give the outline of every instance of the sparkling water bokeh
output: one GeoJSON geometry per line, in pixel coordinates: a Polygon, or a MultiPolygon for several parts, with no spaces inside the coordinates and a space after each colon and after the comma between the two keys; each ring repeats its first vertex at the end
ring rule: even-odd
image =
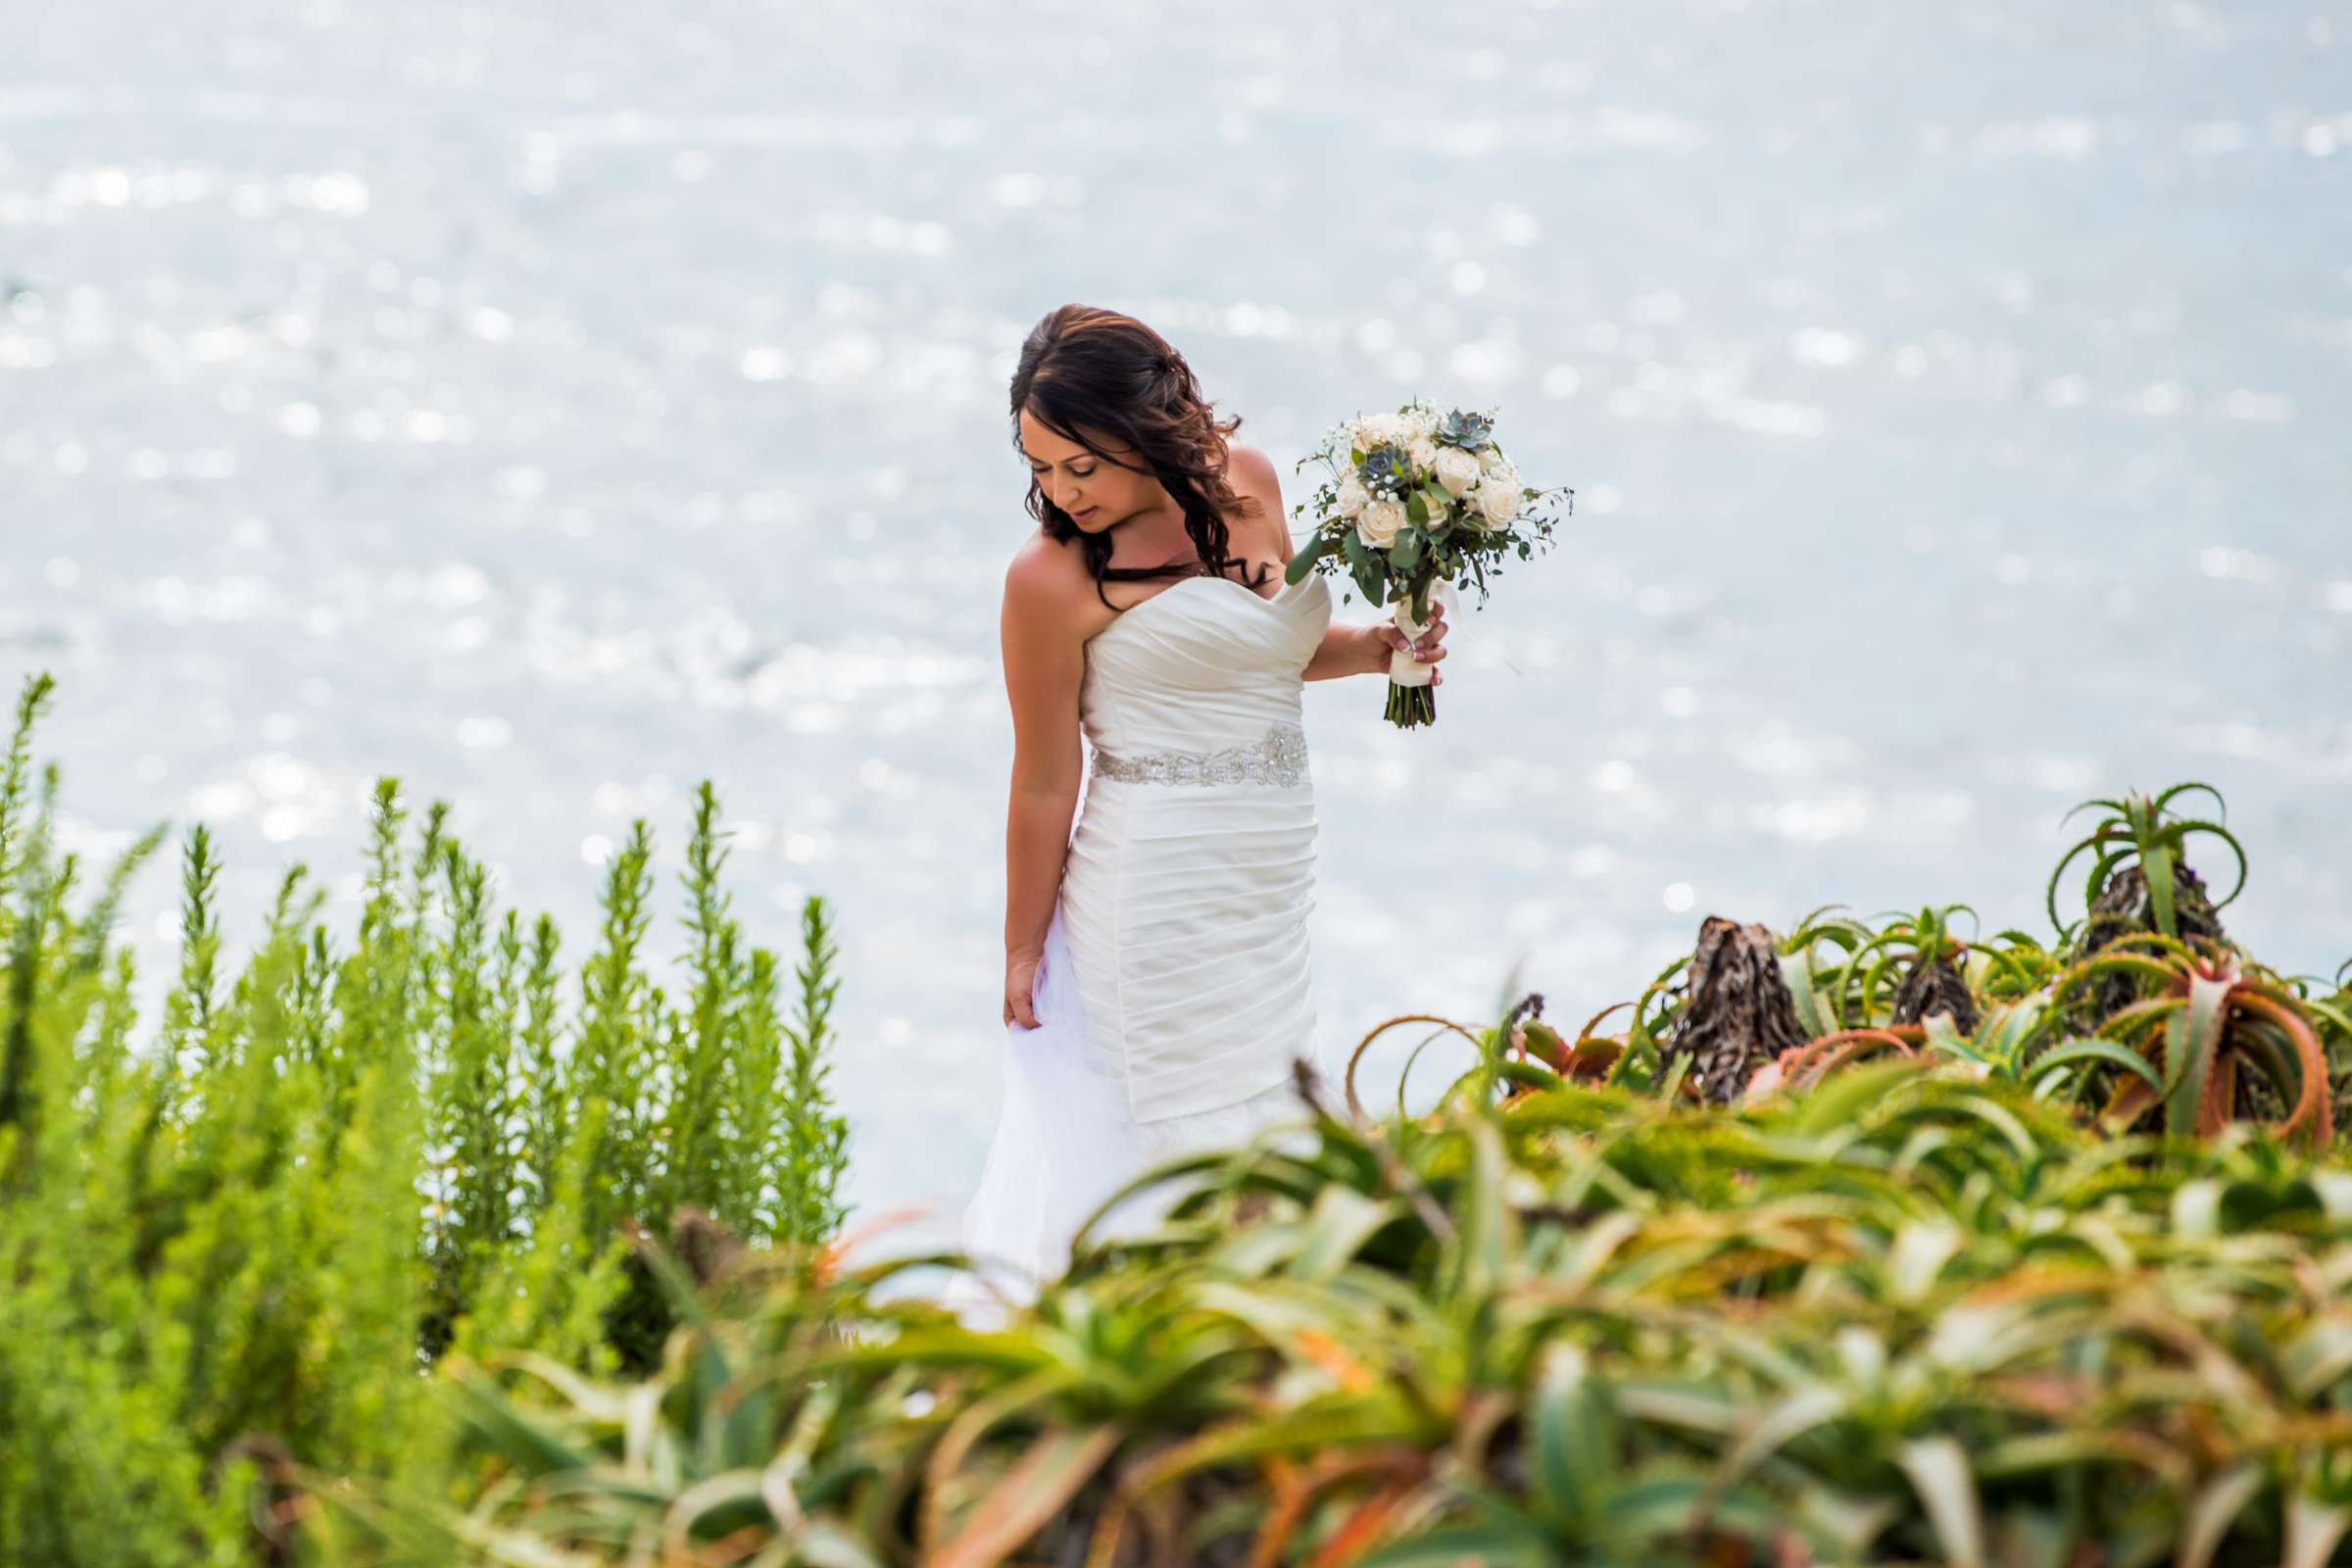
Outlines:
{"type": "Polygon", "coordinates": [[[582,6],[98,1],[16,19],[0,102],[0,672],[61,677],[37,751],[62,761],[67,845],[101,859],[164,817],[175,834],[125,906],[151,1003],[174,969],[177,848],[196,819],[220,835],[229,950],[250,944],[288,862],[309,861],[352,928],[372,780],[388,772],[498,869],[507,901],[557,914],[574,961],[594,938],[601,863],[643,816],[661,845],[656,952],[680,951],[678,880],[696,781],[714,779],[734,838],[726,874],[754,940],[789,953],[807,892],[835,901],[844,959],[836,1088],[855,1124],[852,1196],[861,1213],[924,1203],[945,1222],[976,1177],[998,1096],[1007,722],[995,644],[1003,567],[1029,527],[1003,392],[1027,326],[1070,299],[1131,310],[1168,334],[1286,475],[1333,418],[1412,396],[1498,408],[1501,436],[1533,481],[1578,487],[1557,550],[1510,569],[1454,632],[1434,731],[1390,732],[1376,679],[1307,689],[1322,835],[1314,949],[1328,1053],[1404,1010],[1491,1018],[1515,974],[1569,1024],[1642,990],[1713,911],[1779,927],[1832,902],[1864,913],[1950,901],[2046,936],[2040,892],[2079,800],[2194,777],[2219,786],[2254,864],[2230,929],[2281,969],[2330,970],[2352,952],[2352,9],[2343,4],[1690,3],[1401,5],[582,6]]]}

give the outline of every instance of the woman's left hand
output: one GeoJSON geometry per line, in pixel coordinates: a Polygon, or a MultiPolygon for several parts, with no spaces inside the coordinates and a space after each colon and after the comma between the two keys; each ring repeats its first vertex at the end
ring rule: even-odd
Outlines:
{"type": "MultiPolygon", "coordinates": [[[[1411,643],[1394,622],[1375,623],[1370,629],[1384,648],[1384,656],[1376,668],[1383,673],[1388,668],[1386,654],[1402,650],[1418,662],[1435,663],[1446,658],[1446,652],[1442,643],[1446,628],[1444,603],[1432,605],[1430,618],[1419,641],[1411,643]]],[[[1442,670],[1432,670],[1431,681],[1433,686],[1443,682],[1442,670]]]]}

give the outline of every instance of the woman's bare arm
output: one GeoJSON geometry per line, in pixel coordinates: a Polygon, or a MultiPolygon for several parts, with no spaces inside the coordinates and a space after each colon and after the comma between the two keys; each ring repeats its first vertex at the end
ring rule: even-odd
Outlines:
{"type": "Polygon", "coordinates": [[[1301,679],[1308,681],[1387,671],[1391,649],[1379,640],[1374,625],[1334,622],[1329,625],[1321,642],[1301,671],[1301,679]]]}
{"type": "Polygon", "coordinates": [[[1007,570],[1001,619],[1002,660],[1014,735],[1006,826],[1006,906],[1004,938],[1007,958],[1041,956],[1058,890],[1084,773],[1078,705],[1085,661],[1075,574],[1055,544],[1040,536],[1022,548],[1007,570]]]}

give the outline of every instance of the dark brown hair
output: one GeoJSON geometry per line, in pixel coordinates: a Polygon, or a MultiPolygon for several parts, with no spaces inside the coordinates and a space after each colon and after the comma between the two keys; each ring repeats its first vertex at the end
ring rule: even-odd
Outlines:
{"type": "MultiPolygon", "coordinates": [[[[1050,313],[1031,329],[1023,344],[1009,392],[1014,443],[1019,446],[1019,417],[1024,409],[1041,423],[1105,461],[1140,472],[1139,459],[1184,511],[1186,529],[1201,561],[1219,575],[1231,564],[1226,511],[1254,515],[1261,503],[1237,492],[1224,475],[1218,436],[1230,436],[1243,422],[1238,415],[1218,421],[1184,359],[1160,335],[1134,318],[1110,310],[1070,303],[1050,313]],[[1112,434],[1133,450],[1127,462],[1114,459],[1079,432],[1082,424],[1112,434]]],[[[1115,609],[1101,588],[1104,581],[1194,575],[1190,563],[1113,568],[1107,564],[1112,543],[1107,531],[1088,534],[1048,499],[1032,470],[1025,507],[1052,539],[1077,542],[1103,605],[1115,609]]]]}

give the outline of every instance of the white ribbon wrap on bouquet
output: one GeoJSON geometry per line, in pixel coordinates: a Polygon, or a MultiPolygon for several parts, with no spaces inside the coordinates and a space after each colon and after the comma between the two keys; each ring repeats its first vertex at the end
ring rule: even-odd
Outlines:
{"type": "MultiPolygon", "coordinates": [[[[1401,649],[1392,649],[1389,673],[1392,685],[1417,687],[1430,684],[1436,667],[1435,662],[1417,661],[1401,649]]],[[[1410,640],[1418,640],[1429,627],[1412,615],[1411,602],[1408,598],[1396,601],[1392,610],[1393,622],[1410,640]]],[[[1439,578],[1433,582],[1428,597],[1433,604],[1442,606],[1448,620],[1458,623],[1456,591],[1450,579],[1439,578]]]]}

